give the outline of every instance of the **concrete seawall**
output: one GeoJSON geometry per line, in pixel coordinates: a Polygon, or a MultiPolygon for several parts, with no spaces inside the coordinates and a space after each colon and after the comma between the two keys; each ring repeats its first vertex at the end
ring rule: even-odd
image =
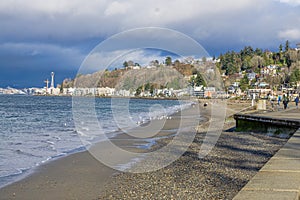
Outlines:
{"type": "Polygon", "coordinates": [[[261,132],[266,133],[272,135],[277,135],[285,137],[291,136],[300,126],[300,110],[295,108],[290,109],[270,112],[265,111],[261,112],[256,112],[244,114],[243,113],[235,114],[234,118],[236,121],[236,131],[261,132]]]}
{"type": "Polygon", "coordinates": [[[288,141],[283,148],[278,151],[267,163],[248,183],[235,197],[234,200],[256,199],[257,200],[300,200],[300,128],[288,141]]]}

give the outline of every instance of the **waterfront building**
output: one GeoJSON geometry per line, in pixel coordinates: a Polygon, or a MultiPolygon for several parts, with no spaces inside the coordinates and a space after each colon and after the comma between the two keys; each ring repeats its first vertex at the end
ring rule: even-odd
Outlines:
{"type": "Polygon", "coordinates": [[[300,51],[300,43],[297,43],[296,46],[296,50],[299,51],[300,51]]]}

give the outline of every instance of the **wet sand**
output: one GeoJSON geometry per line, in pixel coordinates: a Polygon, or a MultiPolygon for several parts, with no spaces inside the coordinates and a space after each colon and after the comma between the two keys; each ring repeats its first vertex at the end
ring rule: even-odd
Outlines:
{"type": "MultiPolygon", "coordinates": [[[[198,133],[186,152],[178,159],[170,165],[166,167],[153,172],[139,173],[121,173],[102,164],[87,152],[77,153],[46,164],[38,168],[36,172],[24,179],[0,190],[0,199],[231,199],[257,172],[287,140],[267,137],[259,134],[247,134],[224,131],[220,137],[216,146],[205,158],[199,159],[198,153],[206,134],[208,124],[201,120],[210,118],[210,105],[206,108],[200,107],[203,118],[196,118],[201,125],[198,129],[198,133]]],[[[165,123],[163,131],[159,131],[152,139],[168,136],[167,138],[157,140],[151,148],[146,148],[148,143],[140,139],[133,140],[133,136],[119,135],[112,140],[113,143],[127,151],[145,153],[151,152],[169,144],[176,135],[176,130],[180,127],[178,118],[174,116],[165,123]]],[[[171,154],[164,153],[142,160],[130,168],[137,170],[150,167],[169,158],[171,154]]],[[[114,155],[110,149],[106,148],[106,157],[113,156],[118,158],[117,162],[121,163],[129,158],[114,155]]],[[[245,107],[244,105],[234,105],[227,109],[229,115],[245,107]]],[[[230,118],[225,121],[225,129],[234,126],[234,121],[230,118]]],[[[187,118],[185,126],[193,125],[195,117],[187,118]]],[[[103,149],[96,145],[93,152],[103,149]]],[[[193,116],[190,108],[191,113],[187,112],[187,116],[193,116]]],[[[138,132],[132,131],[133,135],[138,132]]],[[[158,127],[162,124],[157,123],[158,127]]]]}

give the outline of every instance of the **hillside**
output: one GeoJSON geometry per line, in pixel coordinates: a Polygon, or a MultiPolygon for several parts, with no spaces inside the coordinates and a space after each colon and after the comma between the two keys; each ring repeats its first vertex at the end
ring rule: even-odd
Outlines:
{"type": "Polygon", "coordinates": [[[175,61],[171,66],[166,66],[160,65],[156,67],[149,68],[143,67],[139,69],[117,69],[110,71],[99,71],[95,73],[83,75],[79,74],[74,80],[66,79],[62,82],[64,88],[73,87],[106,87],[129,90],[130,89],[136,89],[140,86],[147,83],[155,84],[159,87],[167,87],[177,89],[186,87],[189,83],[191,76],[197,74],[199,71],[203,76],[208,85],[214,85],[213,81],[215,81],[214,79],[220,75],[214,64],[208,62],[201,65],[197,64],[193,65],[192,64],[180,63],[179,61],[175,61]]]}

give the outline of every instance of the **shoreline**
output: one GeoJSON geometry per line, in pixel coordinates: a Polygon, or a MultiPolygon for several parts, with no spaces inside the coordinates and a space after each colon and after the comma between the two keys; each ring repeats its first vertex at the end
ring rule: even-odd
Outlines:
{"type": "MultiPolygon", "coordinates": [[[[17,199],[21,197],[22,200],[28,196],[28,199],[47,199],[48,197],[44,196],[40,196],[40,193],[49,195],[49,200],[54,198],[49,189],[53,187],[59,189],[56,193],[64,197],[64,191],[57,188],[56,182],[61,182],[63,187],[61,188],[67,188],[73,192],[76,197],[84,199],[90,197],[88,196],[84,197],[78,194],[77,189],[71,184],[73,183],[67,175],[68,174],[72,176],[76,174],[80,177],[78,181],[86,185],[90,185],[89,187],[94,188],[88,183],[94,177],[90,175],[90,172],[100,170],[95,176],[100,180],[94,180],[97,186],[97,192],[101,185],[114,175],[120,173],[119,171],[110,168],[96,160],[86,148],[78,152],[75,152],[65,156],[59,156],[44,163],[30,170],[14,182],[8,184],[0,188],[0,199],[17,199]],[[83,160],[93,166],[87,169],[83,161],[83,160]],[[39,192],[35,194],[35,192],[29,192],[36,190],[35,186],[38,186],[39,192]],[[82,174],[77,174],[77,170],[86,172],[82,174]],[[47,185],[47,189],[46,187],[40,185],[47,185]],[[53,182],[51,180],[59,180],[53,182]],[[79,165],[74,165],[75,162],[79,165]],[[57,171],[60,169],[61,173],[57,171]]],[[[142,139],[135,141],[131,140],[131,137],[127,136],[123,133],[117,134],[114,137],[110,138],[113,142],[124,149],[135,152],[139,152],[143,153],[151,151],[157,146],[157,141],[165,137],[172,137],[174,133],[172,130],[177,128],[175,123],[175,127],[172,125],[167,128],[171,131],[163,131],[148,140],[142,139]],[[143,148],[146,144],[147,148],[143,148]]],[[[103,142],[98,142],[90,147],[96,146],[104,143],[103,142]]],[[[73,198],[71,194],[65,199],[73,198]]],[[[178,115],[178,113],[174,113],[172,116],[178,115]]],[[[59,199],[61,197],[55,196],[59,199]]],[[[171,118],[166,121],[172,120],[171,118]]]]}
{"type": "MultiPolygon", "coordinates": [[[[38,168],[42,165],[48,164],[50,162],[56,161],[56,160],[79,152],[86,151],[89,146],[85,146],[82,144],[78,144],[80,145],[74,145],[74,149],[66,149],[65,151],[61,152],[55,152],[55,154],[43,157],[39,162],[36,162],[31,165],[27,165],[29,166],[25,168],[18,168],[18,172],[16,169],[16,173],[12,173],[8,175],[1,177],[1,184],[0,189],[23,179],[27,177],[32,175],[36,170],[38,168]]],[[[110,130],[112,131],[106,133],[108,137],[108,138],[115,137],[115,135],[121,134],[123,133],[119,130],[114,129],[116,130],[110,130]]],[[[101,141],[101,139],[97,140],[96,138],[93,142],[97,143],[101,141]]],[[[142,149],[143,145],[141,145],[142,149]]],[[[14,166],[13,166],[13,167],[17,168],[14,166]]]]}
{"type": "MultiPolygon", "coordinates": [[[[204,137],[208,122],[201,125],[198,129],[198,133],[188,150],[177,160],[168,166],[153,172],[139,174],[120,172],[106,166],[98,161],[87,151],[73,154],[42,165],[31,175],[19,181],[0,189],[0,199],[111,199],[152,198],[202,198],[206,199],[221,198],[229,198],[239,191],[241,188],[285,142],[279,139],[272,139],[260,135],[244,134],[232,132],[223,132],[219,141],[212,153],[200,161],[197,153],[204,137]],[[239,142],[240,138],[244,143],[248,141],[253,142],[252,146],[240,146],[236,147],[232,141],[239,142]],[[243,159],[248,164],[245,166],[236,166],[236,157],[243,159]],[[267,157],[250,153],[257,151],[251,147],[254,146],[267,157]],[[270,139],[274,144],[268,146],[267,151],[263,148],[270,139]],[[229,178],[229,182],[221,182],[224,176],[229,178]],[[222,175],[224,169],[229,170],[230,174],[222,175]],[[234,150],[239,148],[243,150],[241,155],[234,150]],[[222,150],[224,147],[227,151],[220,154],[220,144],[222,150]],[[227,143],[226,138],[230,138],[228,145],[227,143]],[[222,187],[218,182],[225,183],[222,187]],[[245,153],[249,158],[245,159],[245,153]],[[251,159],[258,163],[252,163],[251,159]]],[[[173,138],[172,134],[167,134],[167,138],[161,138],[149,149],[140,149],[135,145],[130,145],[128,136],[120,135],[113,139],[116,144],[129,151],[134,151],[147,152],[155,150],[169,143],[173,138]]],[[[130,167],[138,167],[149,164],[153,165],[155,159],[149,159],[142,160],[130,167]]],[[[210,113],[210,109],[201,107],[201,119],[209,119],[210,113]]],[[[230,121],[225,124],[224,130],[232,127],[234,122],[230,121]]]]}
{"type": "Polygon", "coordinates": [[[138,99],[155,100],[199,100],[197,99],[199,98],[190,96],[184,97],[147,97],[129,96],[105,96],[87,95],[83,96],[67,95],[31,95],[25,94],[22,96],[26,95],[24,96],[35,96],[52,97],[72,97],[76,98],[80,97],[85,98],[105,98],[109,99],[114,98],[134,99],[138,99]]]}

